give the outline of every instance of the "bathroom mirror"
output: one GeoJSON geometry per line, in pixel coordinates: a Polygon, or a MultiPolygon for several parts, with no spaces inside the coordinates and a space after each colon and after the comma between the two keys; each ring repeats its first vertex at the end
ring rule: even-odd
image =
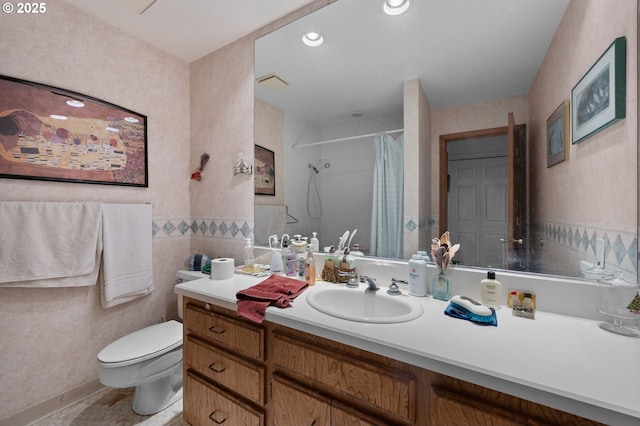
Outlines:
{"type": "MultiPolygon", "coordinates": [[[[573,14],[569,24],[585,33],[575,21],[594,12],[580,9],[597,6],[565,0],[497,0],[489,3],[460,0],[413,1],[407,14],[386,17],[381,10],[382,0],[338,0],[255,41],[256,144],[274,150],[276,158],[276,197],[255,196],[255,243],[267,244],[267,234],[318,235],[321,247],[336,244],[345,231],[356,232],[352,240],[367,255],[370,249],[375,135],[384,131],[393,139],[404,138],[404,196],[401,227],[405,251],[398,257],[409,258],[415,249],[428,249],[431,239],[440,235],[441,136],[456,140],[469,133],[466,143],[450,147],[449,157],[472,159],[478,154],[477,144],[507,149],[504,140],[496,141],[492,133],[507,133],[509,111],[513,113],[516,125],[525,125],[527,160],[523,166],[526,209],[522,235],[481,234],[486,225],[481,225],[479,239],[503,240],[490,264],[473,260],[465,243],[457,260],[462,264],[573,277],[583,276],[579,265],[590,268],[602,250],[608,268],[622,269],[627,275],[637,277],[637,130],[630,123],[614,125],[610,131],[622,133],[625,145],[618,154],[631,151],[634,158],[624,160],[620,171],[629,178],[627,183],[615,188],[595,174],[604,173],[610,153],[603,153],[609,142],[583,143],[572,148],[572,157],[547,169],[545,122],[570,95],[570,90],[614,39],[605,41],[601,52],[571,65],[582,70],[566,69],[567,59],[545,57],[566,11],[573,14]],[[543,61],[557,61],[558,75],[570,75],[571,83],[553,101],[534,99],[529,92],[543,61]],[[322,34],[325,43],[317,47],[306,47],[301,38],[309,30],[322,34]],[[524,254],[516,259],[507,247],[522,244],[524,254]],[[406,155],[409,142],[422,144],[416,155],[406,155]],[[605,213],[612,204],[620,205],[627,215],[605,213]],[[602,167],[595,166],[598,156],[606,161],[602,167]],[[486,130],[490,136],[476,137],[486,130]]],[[[637,90],[637,64],[629,62],[627,86],[637,90]]],[[[636,0],[625,0],[623,4],[636,15],[636,0]]],[[[455,243],[459,233],[450,228],[455,243]]]]}

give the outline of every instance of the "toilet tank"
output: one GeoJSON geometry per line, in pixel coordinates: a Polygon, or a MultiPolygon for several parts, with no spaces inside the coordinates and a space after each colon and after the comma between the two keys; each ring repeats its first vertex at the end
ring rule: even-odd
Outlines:
{"type": "MultiPolygon", "coordinates": [[[[210,276],[199,271],[183,270],[179,270],[176,275],[177,280],[176,284],[178,284],[187,281],[191,281],[203,278],[209,278],[210,276]]],[[[183,296],[179,294],[178,297],[178,315],[180,319],[183,319],[183,296]]]]}

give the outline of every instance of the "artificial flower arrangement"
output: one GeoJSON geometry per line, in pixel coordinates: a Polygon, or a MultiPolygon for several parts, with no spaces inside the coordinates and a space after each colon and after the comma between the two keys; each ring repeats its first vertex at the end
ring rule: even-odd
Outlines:
{"type": "Polygon", "coordinates": [[[449,264],[460,247],[460,244],[451,245],[449,230],[445,232],[442,234],[440,238],[434,238],[432,241],[431,252],[433,260],[440,269],[446,269],[449,264]]]}

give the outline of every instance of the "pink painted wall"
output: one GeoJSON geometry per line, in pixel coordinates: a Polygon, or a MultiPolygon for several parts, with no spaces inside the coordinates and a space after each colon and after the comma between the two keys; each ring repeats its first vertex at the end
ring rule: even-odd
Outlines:
{"type": "MultiPolygon", "coordinates": [[[[541,228],[536,239],[544,239],[544,244],[535,246],[539,255],[538,266],[540,273],[552,269],[559,274],[577,274],[579,259],[593,260],[594,253],[592,245],[576,244],[575,237],[607,237],[613,246],[619,237],[624,250],[633,245],[637,230],[637,201],[638,76],[637,72],[638,50],[638,4],[636,0],[580,0],[571,1],[529,94],[529,137],[531,160],[531,198],[533,219],[542,228],[558,229],[567,233],[566,237],[553,237],[552,231],[545,234],[541,228]],[[627,44],[626,118],[597,134],[570,148],[569,160],[547,168],[546,132],[546,120],[564,101],[570,99],[572,89],[617,37],[625,36],[627,44]],[[569,243],[569,229],[573,234],[573,243],[569,243]]],[[[616,264],[627,271],[634,271],[632,256],[623,256],[620,262],[616,259],[615,247],[609,247],[607,263],[616,264]]]]}
{"type": "MultiPolygon", "coordinates": [[[[189,65],[117,30],[105,23],[65,2],[47,3],[47,13],[39,15],[5,15],[0,18],[0,74],[38,82],[86,94],[136,111],[148,117],[149,188],[134,188],[88,184],[0,179],[0,200],[33,201],[88,201],[153,203],[153,222],[161,227],[168,222],[189,221],[189,144],[190,138],[189,65]]],[[[178,314],[173,289],[175,274],[189,253],[189,234],[159,232],[153,238],[154,290],[150,296],[106,310],[101,307],[98,286],[75,288],[0,288],[0,420],[98,377],[97,353],[105,346],[120,336],[178,314]]]]}

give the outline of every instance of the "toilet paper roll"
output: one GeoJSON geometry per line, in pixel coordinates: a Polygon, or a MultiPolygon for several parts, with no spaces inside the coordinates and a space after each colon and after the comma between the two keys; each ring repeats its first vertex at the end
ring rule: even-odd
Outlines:
{"type": "Polygon", "coordinates": [[[219,258],[211,260],[211,280],[224,280],[233,278],[234,274],[234,266],[235,266],[233,258],[219,258]]]}

